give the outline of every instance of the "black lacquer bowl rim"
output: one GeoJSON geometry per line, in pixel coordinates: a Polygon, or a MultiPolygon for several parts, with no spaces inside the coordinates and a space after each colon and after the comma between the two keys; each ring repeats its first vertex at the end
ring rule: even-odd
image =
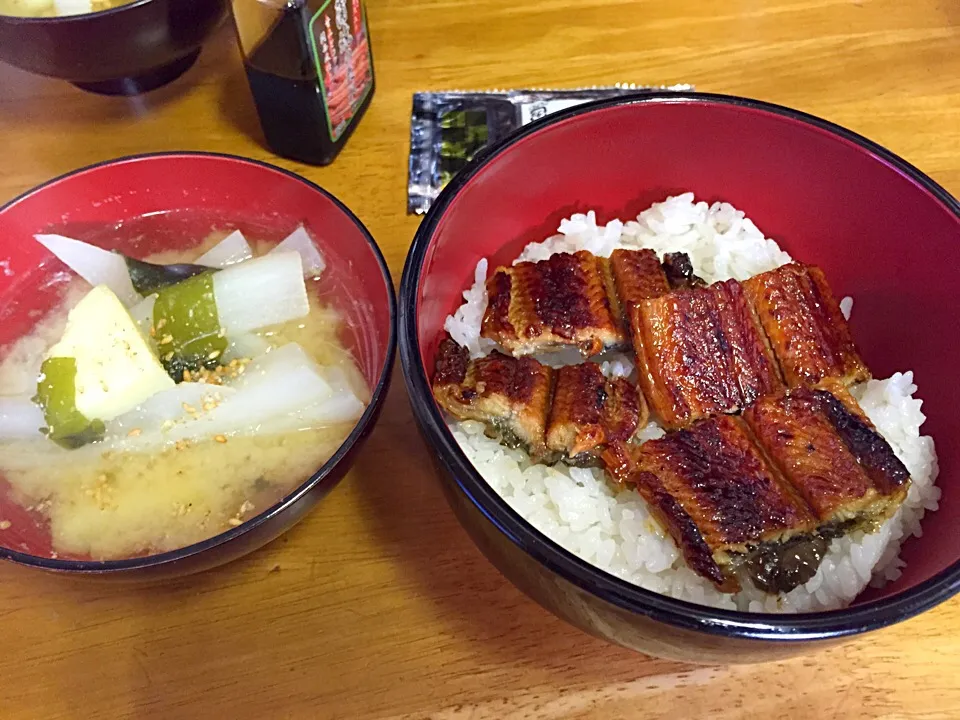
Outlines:
{"type": "Polygon", "coordinates": [[[387,291],[390,321],[390,334],[383,363],[369,402],[359,421],[334,454],[321,467],[299,486],[263,512],[237,526],[205,540],[171,551],[140,557],[117,560],[89,561],[41,557],[0,546],[0,557],[23,565],[73,574],[98,575],[112,575],[162,566],[206,553],[236,540],[258,528],[276,522],[334,474],[334,470],[372,427],[384,402],[389,385],[397,347],[397,303],[391,274],[380,248],[362,221],[336,197],[318,185],[293,172],[269,163],[233,154],[195,151],[166,151],[128,155],[82,167],[49,180],[23,193],[0,207],[0,214],[9,207],[64,179],[103,167],[160,158],[192,157],[224,160],[252,165],[281,174],[308,187],[334,204],[355,225],[366,241],[380,268],[387,291]]]}
{"type": "Polygon", "coordinates": [[[852,143],[912,179],[960,219],[960,203],[931,178],[906,161],[863,136],[807,113],[759,100],[710,93],[665,91],[640,93],[587,103],[553,114],[517,130],[495,146],[485,149],[459,172],[443,190],[424,219],[409,250],[401,280],[399,326],[401,363],[413,410],[424,433],[456,487],[511,542],[550,571],[584,591],[623,610],[672,626],[716,636],[764,641],[799,642],[834,639],[875,630],[919,614],[960,592],[960,559],[930,579],[892,596],[839,610],[789,615],[751,613],[716,609],[676,599],[630,584],[572,555],[531,526],[486,483],[457,445],[432,397],[429,381],[420,359],[416,309],[423,264],[439,223],[458,194],[492,159],[507,152],[520,141],[552,125],[596,111],[623,105],[688,104],[751,109],[796,121],[852,143]]]}

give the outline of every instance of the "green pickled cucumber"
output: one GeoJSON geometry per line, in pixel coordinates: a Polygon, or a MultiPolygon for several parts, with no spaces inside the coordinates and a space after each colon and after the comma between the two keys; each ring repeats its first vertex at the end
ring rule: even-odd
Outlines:
{"type": "Polygon", "coordinates": [[[34,400],[42,408],[47,425],[46,434],[53,441],[65,448],[72,449],[103,439],[105,430],[103,422],[97,419],[87,419],[76,407],[76,384],[77,366],[75,358],[65,357],[53,357],[44,361],[41,367],[41,374],[34,400]]]}
{"type": "Polygon", "coordinates": [[[213,273],[204,273],[159,290],[153,313],[153,329],[159,357],[169,375],[177,382],[182,382],[184,370],[196,371],[203,367],[211,368],[219,364],[222,353],[227,349],[227,341],[221,329],[213,288],[213,273]]]}

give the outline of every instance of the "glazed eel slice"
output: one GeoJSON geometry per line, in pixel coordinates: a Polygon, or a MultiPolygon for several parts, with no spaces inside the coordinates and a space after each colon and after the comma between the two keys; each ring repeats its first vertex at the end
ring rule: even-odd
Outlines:
{"type": "Polygon", "coordinates": [[[546,422],[552,397],[554,370],[531,358],[514,358],[495,351],[488,356],[471,360],[468,352],[449,337],[441,342],[437,355],[433,385],[434,396],[439,404],[453,416],[462,420],[476,420],[486,424],[489,433],[511,447],[524,447],[535,460],[547,457],[546,434],[546,422]]]}
{"type": "Polygon", "coordinates": [[[557,370],[555,391],[547,428],[547,446],[570,464],[585,466],[603,466],[599,456],[605,446],[613,442],[628,442],[648,421],[647,405],[635,386],[625,379],[605,377],[596,363],[585,362],[581,364],[564,366],[557,370]]]}
{"type": "Polygon", "coordinates": [[[683,253],[666,254],[662,264],[651,250],[631,251],[616,250],[611,256],[610,263],[615,285],[637,359],[639,384],[652,409],[662,424],[670,428],[684,427],[694,421],[717,414],[738,412],[762,395],[779,390],[783,384],[776,364],[738,283],[729,281],[708,286],[695,275],[688,256],[683,253]]]}
{"type": "Polygon", "coordinates": [[[701,421],[636,448],[615,443],[604,454],[608,471],[615,479],[635,486],[676,542],[691,569],[715,584],[721,591],[735,592],[746,577],[765,592],[787,592],[813,577],[832,538],[857,530],[873,531],[901,505],[911,481],[906,469],[839,382],[817,389],[802,387],[757,400],[741,417],[721,416],[701,421]]]}
{"type": "Polygon", "coordinates": [[[535,461],[550,463],[560,460],[578,466],[600,466],[600,454],[609,442],[628,442],[647,421],[646,405],[634,386],[623,378],[606,378],[596,363],[587,362],[554,370],[532,358],[514,358],[495,351],[488,356],[470,360],[467,350],[448,338],[443,341],[438,351],[433,391],[438,403],[457,419],[483,421],[491,435],[512,446],[523,446],[535,461]]]}
{"type": "Polygon", "coordinates": [[[769,466],[740,417],[719,416],[647,442],[638,449],[616,444],[605,455],[609,470],[614,477],[637,488],[654,515],[673,538],[691,569],[709,580],[722,592],[737,592],[741,587],[736,573],[743,558],[762,545],[782,545],[794,537],[807,535],[815,529],[816,521],[809,508],[777,470],[769,466]]]}
{"type": "Polygon", "coordinates": [[[769,459],[784,475],[815,513],[821,533],[827,535],[840,534],[857,529],[874,530],[894,513],[906,496],[910,481],[909,473],[839,380],[827,380],[819,388],[798,387],[785,394],[763,398],[742,414],[769,459]]]}
{"type": "Polygon", "coordinates": [[[675,291],[639,302],[631,321],[632,335],[637,358],[639,383],[653,411],[665,427],[675,429],[712,415],[737,413],[762,396],[779,391],[784,386],[778,367],[738,282],[730,280],[703,287],[675,291]]]}
{"type": "Polygon", "coordinates": [[[743,283],[743,290],[762,326],[789,386],[814,385],[828,378],[838,379],[847,385],[868,380],[871,376],[856,347],[845,319],[823,273],[819,268],[798,263],[791,263],[753,277],[743,283]]]}
{"type": "Polygon", "coordinates": [[[510,267],[499,267],[487,281],[488,304],[481,325],[481,336],[495,341],[511,355],[522,356],[560,350],[573,346],[579,349],[586,358],[607,349],[625,347],[625,334],[619,320],[620,312],[617,298],[613,290],[608,260],[582,250],[572,254],[560,253],[540,262],[522,262],[510,267]]]}

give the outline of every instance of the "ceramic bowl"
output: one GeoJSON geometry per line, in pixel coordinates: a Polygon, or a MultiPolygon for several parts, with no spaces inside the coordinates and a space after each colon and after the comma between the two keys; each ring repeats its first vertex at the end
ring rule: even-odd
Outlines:
{"type": "Polygon", "coordinates": [[[400,346],[403,369],[416,419],[437,461],[441,481],[456,515],[484,553],[507,577],[545,607],[588,632],[645,653],[695,662],[748,662],[790,655],[902,621],[952,597],[960,587],[960,487],[956,487],[960,445],[949,440],[960,432],[960,386],[954,379],[960,343],[955,307],[953,270],[960,266],[960,206],[942,187],[911,165],[863,137],[802,112],[742,98],[691,93],[638,95],[576,107],[532,124],[474,160],[444,190],[421,225],[407,258],[400,293],[400,346]],[[838,295],[856,298],[851,328],[876,378],[913,368],[928,419],[922,430],[937,440],[943,495],[939,511],[925,517],[922,537],[908,539],[901,555],[907,563],[898,581],[864,593],[847,609],[795,616],[722,611],[685,602],[637,587],[582,561],[536,530],[491,489],[459,449],[429,388],[444,320],[461,302],[479,258],[488,257],[492,268],[515,259],[525,244],[553,234],[562,218],[591,209],[598,210],[598,222],[633,217],[653,202],[690,190],[702,201],[725,200],[742,210],[794,257],[822,267],[838,295]]]}
{"type": "Polygon", "coordinates": [[[307,223],[328,266],[316,291],[346,318],[341,339],[352,353],[372,392],[372,398],[358,423],[330,459],[298,486],[254,517],[212,538],[171,552],[110,561],[54,557],[49,528],[42,515],[24,509],[11,497],[10,486],[0,475],[0,505],[5,522],[0,531],[0,556],[21,564],[76,575],[141,579],[180,575],[219,565],[259,548],[295,524],[345,476],[376,422],[389,386],[395,350],[395,301],[392,280],[380,250],[360,220],[328,192],[296,175],[267,164],[232,156],[197,153],[162,153],[125,158],[78,170],[39,186],[0,208],[0,259],[5,260],[0,276],[0,356],[13,341],[27,333],[58,302],[60,284],[41,286],[30,276],[44,264],[58,263],[46,249],[31,239],[35,232],[54,231],[121,251],[135,247],[136,254],[192,247],[215,227],[239,228],[247,237],[277,242],[300,223],[307,223]]]}

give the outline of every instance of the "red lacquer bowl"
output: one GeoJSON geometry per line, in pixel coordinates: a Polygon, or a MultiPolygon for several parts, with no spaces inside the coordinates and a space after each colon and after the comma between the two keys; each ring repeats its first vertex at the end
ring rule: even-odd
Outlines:
{"type": "Polygon", "coordinates": [[[401,359],[413,407],[425,438],[436,452],[450,503],[476,542],[506,576],[546,607],[589,632],[643,652],[697,662],[746,662],[794,654],[818,642],[832,641],[898,622],[946,600],[960,590],[960,490],[959,481],[960,385],[955,380],[960,341],[952,269],[960,266],[960,205],[946,191],[909,164],[862,137],[814,117],[770,104],[730,97],[691,93],[636,96],[577,107],[528,127],[470,164],[443,192],[424,221],[409,254],[401,286],[401,359]],[[714,610],[642,590],[582,562],[536,531],[489,488],[456,445],[427,384],[445,317],[458,306],[479,258],[491,257],[491,267],[515,258],[525,244],[553,234],[561,218],[595,207],[599,221],[633,217],[653,202],[690,189],[700,201],[726,200],[747,213],[767,236],[776,238],[793,257],[822,266],[839,296],[854,296],[853,332],[874,375],[883,378],[898,370],[913,368],[928,421],[923,430],[937,440],[943,497],[940,510],[924,518],[923,537],[909,540],[902,551],[907,564],[899,581],[866,593],[846,610],[796,616],[762,615],[714,610]]]}
{"type": "Polygon", "coordinates": [[[124,158],[75,171],[38,187],[0,208],[0,260],[6,261],[0,274],[0,349],[30,330],[41,314],[57,304],[58,288],[40,291],[31,275],[42,263],[60,263],[31,237],[35,232],[54,231],[117,250],[134,248],[137,256],[161,250],[192,247],[215,227],[241,229],[248,237],[277,242],[300,223],[308,224],[328,264],[317,292],[346,316],[343,341],[352,352],[372,391],[372,400],[356,426],[334,455],[302,484],[266,510],[235,528],[202,542],[162,554],[100,562],[52,557],[49,530],[41,519],[10,501],[8,484],[0,477],[0,515],[12,525],[0,531],[0,558],[55,571],[136,579],[180,575],[219,565],[261,547],[293,525],[345,475],[376,422],[389,385],[395,350],[395,298],[390,274],[377,245],[359,219],[330,194],[302,178],[270,165],[233,156],[199,153],[161,153],[124,158]]]}

